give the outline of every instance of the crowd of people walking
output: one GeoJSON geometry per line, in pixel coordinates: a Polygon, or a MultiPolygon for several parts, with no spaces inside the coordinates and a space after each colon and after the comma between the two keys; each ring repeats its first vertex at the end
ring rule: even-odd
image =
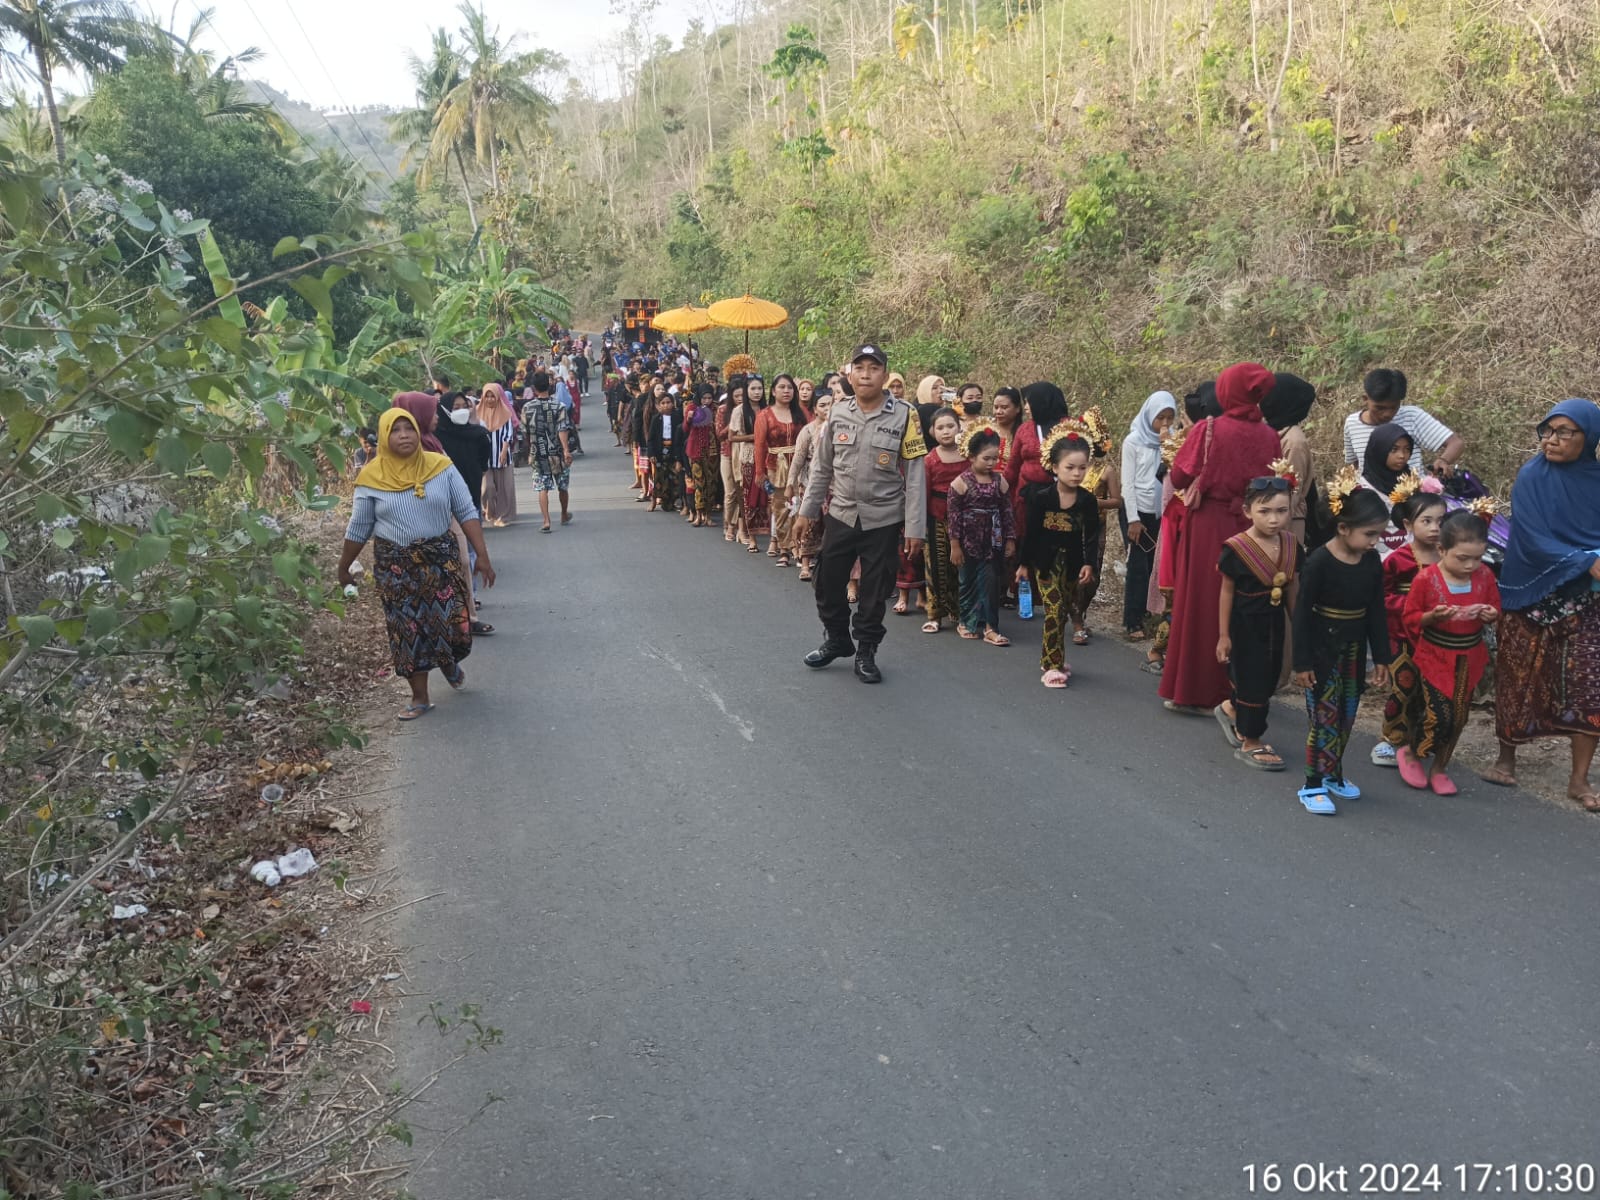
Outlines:
{"type": "Polygon", "coordinates": [[[1536,427],[1538,450],[1516,478],[1514,520],[1462,465],[1463,439],[1429,412],[1406,403],[1405,375],[1383,368],[1366,376],[1364,404],[1343,423],[1344,463],[1319,475],[1304,426],[1318,397],[1309,381],[1241,362],[1179,398],[1161,389],[1142,402],[1118,448],[1099,407],[1078,409],[1049,381],[994,391],[925,375],[911,391],[877,344],[859,345],[843,368],[815,381],[780,372],[768,381],[745,355],[713,368],[667,344],[603,373],[613,444],[632,456],[636,502],[695,527],[719,526],[726,541],[812,583],[824,642],[804,660],[815,669],[850,656],[862,682],[879,683],[887,613],[920,613],[920,630],[1007,648],[1002,614],[1035,605],[1040,621],[1040,684],[1063,690],[1073,677],[1066,647],[1091,641],[1091,607],[1113,562],[1123,637],[1140,644],[1166,710],[1213,720],[1243,766],[1284,772],[1289,759],[1266,740],[1273,695],[1291,681],[1305,701],[1307,729],[1299,800],[1310,813],[1329,814],[1362,794],[1345,759],[1362,694],[1376,688],[1385,701],[1383,736],[1370,762],[1395,769],[1407,785],[1446,797],[1459,791],[1449,769],[1475,694],[1494,661],[1500,757],[1480,777],[1513,786],[1517,745],[1558,736],[1571,741],[1570,798],[1600,813],[1588,779],[1600,722],[1600,407],[1578,399],[1556,405],[1536,427]]]}
{"type": "Polygon", "coordinates": [[[1406,403],[1405,375],[1383,368],[1366,376],[1364,405],[1343,422],[1344,463],[1319,474],[1303,427],[1318,398],[1307,380],[1241,362],[1183,395],[1157,389],[1138,408],[1118,447],[1098,406],[1078,409],[1048,380],[994,391],[924,375],[912,391],[878,344],[858,345],[843,368],[815,381],[780,372],[768,381],[744,354],[713,367],[689,344],[615,346],[565,338],[500,379],[461,393],[437,378],[428,392],[401,393],[364,441],[339,581],[354,587],[353,564],[369,539],[396,672],[412,687],[402,721],[427,714],[431,670],[459,689],[473,640],[495,631],[477,615],[474,579],[495,580],[484,534],[517,518],[516,469],[529,469],[545,534],[572,521],[570,480],[589,375],[599,375],[613,445],[631,458],[637,503],[696,528],[720,527],[725,542],[811,583],[824,636],[808,667],[853,657],[856,677],[877,684],[888,613],[921,615],[920,630],[1006,649],[1012,614],[1040,617],[1040,684],[1059,691],[1072,681],[1067,647],[1089,644],[1094,602],[1112,563],[1123,637],[1139,645],[1168,712],[1213,719],[1243,767],[1285,772],[1290,762],[1267,739],[1273,695],[1291,681],[1304,698],[1307,728],[1299,802],[1320,815],[1362,795],[1345,762],[1361,696],[1371,687],[1383,696],[1383,736],[1370,758],[1412,787],[1448,797],[1459,789],[1449,770],[1476,692],[1493,665],[1499,757],[1479,777],[1502,787],[1516,784],[1516,747],[1547,737],[1570,741],[1569,797],[1591,813],[1600,809],[1588,779],[1600,728],[1600,408],[1585,399],[1557,403],[1536,426],[1537,449],[1515,478],[1512,519],[1463,466],[1464,441],[1429,412],[1406,403]]]}

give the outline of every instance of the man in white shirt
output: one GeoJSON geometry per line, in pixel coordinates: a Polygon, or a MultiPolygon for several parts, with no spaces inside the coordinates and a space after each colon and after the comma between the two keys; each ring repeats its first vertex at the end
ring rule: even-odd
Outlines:
{"type": "Polygon", "coordinates": [[[1407,390],[1407,380],[1401,371],[1381,368],[1368,373],[1364,381],[1366,408],[1348,416],[1344,424],[1344,460],[1361,470],[1367,444],[1374,428],[1392,421],[1405,429],[1411,438],[1413,450],[1409,465],[1411,471],[1422,475],[1425,460],[1433,473],[1442,476],[1450,474],[1464,452],[1464,442],[1450,428],[1421,408],[1403,403],[1407,390]],[[1424,460],[1425,448],[1430,457],[1424,460]]]}

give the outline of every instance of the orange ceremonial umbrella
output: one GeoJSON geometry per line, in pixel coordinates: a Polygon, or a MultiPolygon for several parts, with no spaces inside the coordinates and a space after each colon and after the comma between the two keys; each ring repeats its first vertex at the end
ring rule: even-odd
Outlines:
{"type": "Polygon", "coordinates": [[[713,303],[707,310],[711,320],[718,327],[746,330],[745,349],[748,353],[749,330],[767,330],[780,327],[787,322],[789,315],[786,309],[775,303],[757,298],[747,292],[743,297],[726,299],[713,303]]]}
{"type": "Polygon", "coordinates": [[[674,334],[689,334],[698,333],[713,328],[714,322],[709,314],[708,310],[690,304],[659,313],[651,321],[652,328],[664,332],[674,334]]]}

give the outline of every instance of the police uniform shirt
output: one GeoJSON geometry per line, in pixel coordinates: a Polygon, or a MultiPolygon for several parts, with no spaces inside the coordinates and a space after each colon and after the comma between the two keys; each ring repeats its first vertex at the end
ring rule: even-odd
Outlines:
{"type": "Polygon", "coordinates": [[[812,470],[798,515],[814,520],[820,517],[824,500],[829,500],[829,514],[847,525],[869,530],[904,523],[904,537],[922,541],[926,531],[926,496],[923,458],[927,452],[914,406],[885,394],[881,408],[865,414],[854,397],[836,401],[818,438],[812,470]]]}

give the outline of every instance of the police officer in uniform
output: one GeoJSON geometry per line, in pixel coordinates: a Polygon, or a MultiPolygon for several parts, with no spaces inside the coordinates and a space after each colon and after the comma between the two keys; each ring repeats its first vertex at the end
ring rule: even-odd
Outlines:
{"type": "Polygon", "coordinates": [[[927,452],[915,407],[884,392],[888,371],[886,352],[874,344],[863,344],[854,350],[848,371],[855,396],[835,402],[813,458],[808,485],[794,525],[795,541],[803,541],[813,520],[824,519],[824,533],[815,573],[815,596],[826,639],[804,659],[808,667],[819,668],[855,653],[855,674],[864,683],[882,682],[874,656],[885,634],[883,619],[888,599],[894,587],[901,544],[913,554],[924,540],[926,524],[924,458],[927,452]],[[852,566],[859,557],[861,569],[852,640],[847,588],[852,566]],[[829,514],[822,518],[823,501],[829,501],[829,514]]]}

